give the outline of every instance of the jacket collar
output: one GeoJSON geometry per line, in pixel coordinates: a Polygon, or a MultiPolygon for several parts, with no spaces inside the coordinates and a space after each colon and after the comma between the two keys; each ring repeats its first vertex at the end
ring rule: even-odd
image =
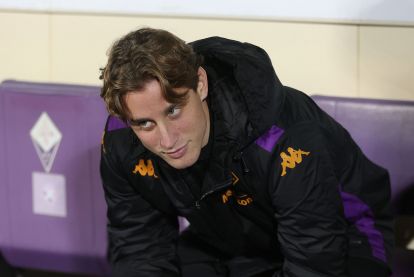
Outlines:
{"type": "MultiPolygon", "coordinates": [[[[243,110],[247,118],[244,126],[244,131],[247,135],[247,140],[239,143],[244,144],[252,141],[267,131],[278,119],[284,103],[285,95],[282,84],[279,80],[274,70],[269,57],[263,49],[248,43],[244,43],[219,37],[211,37],[191,43],[195,52],[203,56],[208,76],[214,86],[221,82],[226,77],[233,78],[235,85],[239,88],[226,90],[226,85],[223,81],[221,92],[228,92],[225,96],[229,102],[236,102],[243,110]]],[[[239,116],[236,110],[235,117],[239,116]]]]}

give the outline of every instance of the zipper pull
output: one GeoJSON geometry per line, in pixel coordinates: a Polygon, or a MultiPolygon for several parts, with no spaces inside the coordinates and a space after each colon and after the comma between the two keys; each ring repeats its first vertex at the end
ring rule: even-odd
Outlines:
{"type": "Polygon", "coordinates": [[[241,158],[241,162],[243,173],[246,174],[250,172],[250,171],[245,162],[242,156],[241,158]]]}
{"type": "Polygon", "coordinates": [[[233,158],[234,160],[239,161],[240,161],[242,169],[243,174],[246,174],[250,172],[249,168],[248,168],[246,163],[245,162],[243,158],[243,152],[238,152],[233,158]]]}

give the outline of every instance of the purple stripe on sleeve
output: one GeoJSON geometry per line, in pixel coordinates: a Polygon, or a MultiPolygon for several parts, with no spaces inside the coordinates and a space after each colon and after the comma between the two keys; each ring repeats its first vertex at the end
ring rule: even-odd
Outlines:
{"type": "Polygon", "coordinates": [[[284,132],[284,130],[274,125],[267,131],[267,132],[256,140],[256,144],[263,148],[265,150],[269,152],[273,151],[272,150],[272,149],[284,132]]]}
{"type": "Polygon", "coordinates": [[[341,195],[343,203],[344,208],[345,216],[350,222],[356,226],[359,231],[367,237],[371,247],[372,251],[372,255],[382,261],[386,262],[386,257],[384,245],[384,240],[381,232],[375,228],[374,220],[374,216],[372,211],[367,205],[354,195],[341,191],[341,195]]]}
{"type": "Polygon", "coordinates": [[[107,127],[107,131],[113,131],[119,129],[128,127],[127,124],[118,118],[114,116],[110,116],[109,120],[108,121],[107,127]]]}

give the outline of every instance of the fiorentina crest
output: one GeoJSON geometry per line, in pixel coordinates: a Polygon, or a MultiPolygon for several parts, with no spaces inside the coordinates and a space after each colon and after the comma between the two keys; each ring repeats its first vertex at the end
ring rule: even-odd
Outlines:
{"type": "Polygon", "coordinates": [[[62,134],[46,112],[42,112],[39,118],[31,129],[30,134],[32,141],[45,172],[49,173],[51,169],[62,138],[62,134]]]}

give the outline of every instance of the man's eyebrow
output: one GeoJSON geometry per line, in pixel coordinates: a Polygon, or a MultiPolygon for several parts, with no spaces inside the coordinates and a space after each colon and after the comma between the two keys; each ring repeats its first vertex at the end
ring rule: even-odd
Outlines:
{"type": "Polygon", "coordinates": [[[128,119],[128,122],[132,125],[138,125],[143,122],[150,121],[152,120],[148,118],[140,118],[138,119],[128,119]]]}
{"type": "MultiPolygon", "coordinates": [[[[132,125],[138,125],[143,122],[150,121],[152,121],[152,119],[148,118],[138,118],[132,119],[133,118],[129,119],[128,118],[128,122],[132,125]]],[[[180,104],[174,104],[171,103],[164,109],[163,113],[166,115],[168,115],[172,108],[177,106],[180,104]]]]}
{"type": "Polygon", "coordinates": [[[164,110],[164,114],[168,114],[171,110],[171,108],[176,107],[182,107],[186,105],[188,98],[187,94],[190,93],[191,89],[192,88],[186,88],[185,91],[179,93],[185,96],[185,100],[184,102],[176,103],[169,103],[169,104],[164,110]]]}

